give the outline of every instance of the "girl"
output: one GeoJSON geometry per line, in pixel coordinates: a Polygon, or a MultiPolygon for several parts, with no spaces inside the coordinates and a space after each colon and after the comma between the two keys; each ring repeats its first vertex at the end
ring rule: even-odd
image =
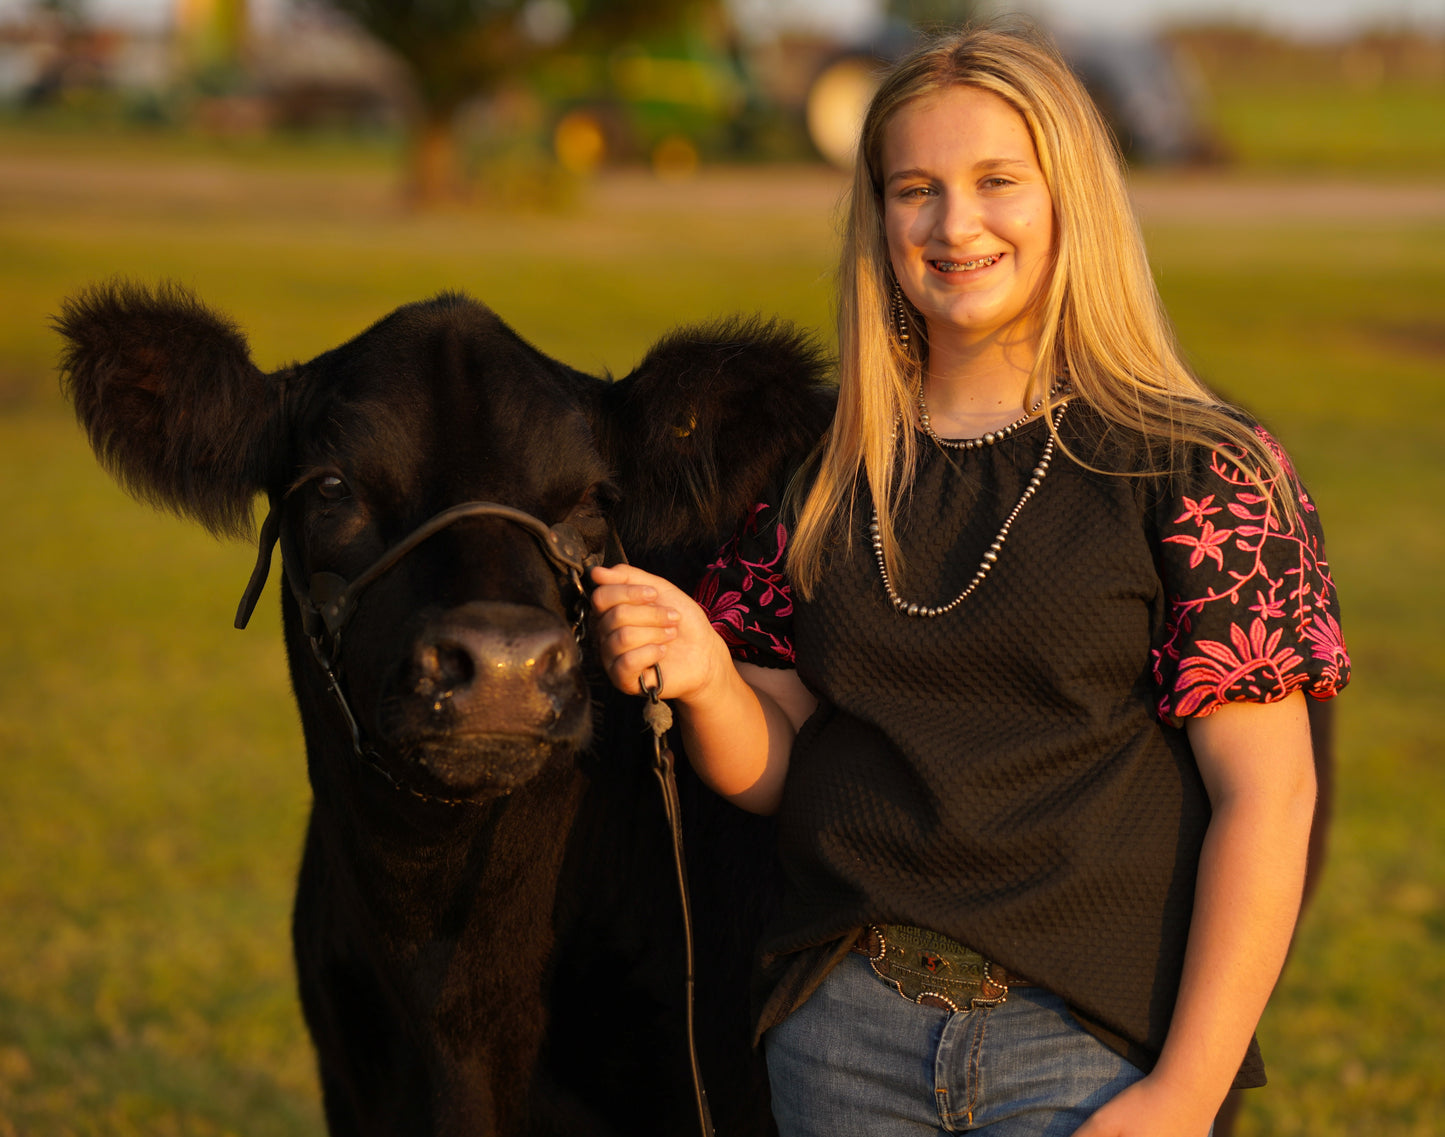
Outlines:
{"type": "Polygon", "coordinates": [[[626,567],[595,570],[598,633],[609,677],[625,692],[661,662],[691,760],[711,787],[748,810],[778,814],[785,898],[761,949],[768,990],[759,1021],[783,1134],[911,1134],[979,1130],[1002,1137],[1054,1134],[1203,1137],[1229,1087],[1263,1082],[1253,1030],[1279,972],[1297,914],[1315,791],[1305,697],[1330,698],[1349,678],[1335,595],[1314,507],[1272,437],[1209,392],[1181,362],[1149,272],[1115,148],[1090,100],[1054,50],[1031,32],[976,28],[924,45],[885,78],[864,121],[839,274],[839,398],[834,422],[811,462],[746,518],[693,600],[660,579],[626,567]]]}

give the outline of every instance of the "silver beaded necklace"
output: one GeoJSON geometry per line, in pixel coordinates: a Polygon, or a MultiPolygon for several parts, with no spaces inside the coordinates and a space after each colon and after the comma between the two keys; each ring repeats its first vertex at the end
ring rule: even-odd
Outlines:
{"type": "MultiPolygon", "coordinates": [[[[1030,480],[983,556],[978,568],[961,593],[945,605],[934,607],[904,600],[896,591],[886,567],[876,505],[872,507],[869,531],[876,563],[891,604],[901,614],[913,617],[933,618],[946,614],[960,605],[985,579],[996,562],[1013,524],[1027,501],[1035,495],[1047,474],[1054,452],[1056,432],[1068,405],[1063,403],[1054,413],[1053,424],[1038,464],[1032,471],[1030,480]]],[[[1042,405],[1042,399],[1023,417],[997,431],[989,432],[977,439],[957,440],[940,439],[931,429],[920,386],[919,398],[921,423],[929,437],[950,449],[973,449],[994,444],[1028,422],[1042,405]]],[[[1056,395],[1062,388],[1056,386],[1049,394],[1056,395]]]]}
{"type": "Polygon", "coordinates": [[[921,379],[918,388],[917,398],[921,428],[928,437],[942,447],[957,450],[972,450],[993,445],[1010,435],[1022,426],[1031,421],[1041,408],[1046,398],[1057,398],[1065,388],[1064,383],[1056,383],[1045,396],[1041,396],[1021,417],[1002,427],[975,438],[959,439],[944,439],[934,432],[924,396],[921,379]]]}

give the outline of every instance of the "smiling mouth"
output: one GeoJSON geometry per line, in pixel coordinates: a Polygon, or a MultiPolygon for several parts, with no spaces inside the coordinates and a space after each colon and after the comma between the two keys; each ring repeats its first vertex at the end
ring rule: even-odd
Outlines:
{"type": "Polygon", "coordinates": [[[938,260],[931,262],[938,270],[945,272],[968,272],[994,265],[1001,257],[1000,253],[972,260],[961,262],[938,260]]]}

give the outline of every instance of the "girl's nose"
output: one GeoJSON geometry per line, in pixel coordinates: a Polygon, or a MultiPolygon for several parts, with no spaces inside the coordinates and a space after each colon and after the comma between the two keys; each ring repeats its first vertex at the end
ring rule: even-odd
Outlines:
{"type": "Polygon", "coordinates": [[[964,246],[973,238],[983,232],[982,209],[976,196],[959,192],[950,192],[940,197],[935,219],[933,236],[941,242],[953,247],[964,246]]]}

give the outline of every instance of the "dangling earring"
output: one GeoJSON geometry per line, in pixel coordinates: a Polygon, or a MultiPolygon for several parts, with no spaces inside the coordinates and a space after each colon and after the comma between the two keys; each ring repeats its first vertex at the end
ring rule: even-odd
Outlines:
{"type": "Polygon", "coordinates": [[[907,348],[910,342],[910,336],[901,285],[895,280],[893,286],[893,313],[896,324],[898,336],[902,345],[907,348]]]}

